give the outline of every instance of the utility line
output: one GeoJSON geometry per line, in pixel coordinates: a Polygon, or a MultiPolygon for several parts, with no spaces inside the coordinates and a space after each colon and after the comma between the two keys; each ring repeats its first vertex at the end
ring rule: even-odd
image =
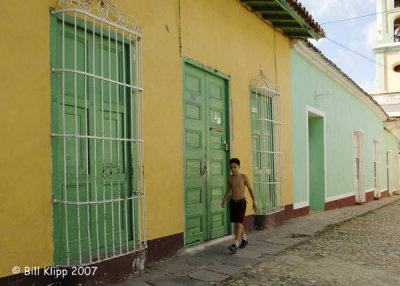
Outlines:
{"type": "Polygon", "coordinates": [[[327,37],[324,38],[331,42],[338,46],[339,46],[344,49],[349,51],[365,59],[377,65],[383,66],[385,68],[389,70],[389,69],[386,65],[376,62],[376,60],[374,60],[352,49],[347,47],[340,43],[334,40],[327,37]]]}
{"type": "Polygon", "coordinates": [[[320,25],[324,25],[336,23],[341,22],[348,21],[356,19],[368,17],[380,14],[386,13],[387,12],[386,10],[382,12],[373,13],[359,16],[355,17],[342,19],[340,20],[332,21],[328,22],[320,23],[320,25]]]}

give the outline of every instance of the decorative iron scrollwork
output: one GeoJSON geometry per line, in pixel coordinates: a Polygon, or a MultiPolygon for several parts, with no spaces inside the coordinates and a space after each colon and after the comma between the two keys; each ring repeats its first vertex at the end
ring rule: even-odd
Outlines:
{"type": "Polygon", "coordinates": [[[127,14],[119,8],[109,0],[58,0],[59,9],[78,8],[88,13],[92,13],[93,7],[96,6],[97,16],[106,21],[113,23],[117,26],[130,30],[136,33],[141,35],[142,31],[141,27],[137,24],[135,19],[131,16],[127,14]]]}
{"type": "Polygon", "coordinates": [[[267,89],[275,91],[279,93],[280,90],[276,83],[266,76],[263,70],[263,68],[261,65],[260,69],[260,73],[258,76],[258,77],[252,79],[250,83],[250,87],[253,88],[267,88],[267,89]]]}

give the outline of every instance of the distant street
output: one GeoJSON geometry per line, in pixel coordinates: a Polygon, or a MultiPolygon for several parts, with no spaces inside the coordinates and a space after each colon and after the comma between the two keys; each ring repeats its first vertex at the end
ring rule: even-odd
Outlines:
{"type": "Polygon", "coordinates": [[[400,285],[400,200],[396,202],[365,215],[336,226],[329,227],[328,230],[318,235],[301,245],[283,252],[249,269],[241,274],[226,281],[221,285],[400,285]]]}

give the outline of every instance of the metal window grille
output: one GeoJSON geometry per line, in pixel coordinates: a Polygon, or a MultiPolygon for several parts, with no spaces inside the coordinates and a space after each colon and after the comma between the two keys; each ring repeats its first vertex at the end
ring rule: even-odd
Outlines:
{"type": "Polygon", "coordinates": [[[54,264],[61,265],[89,264],[113,258],[144,249],[147,245],[145,216],[146,212],[144,174],[143,131],[142,31],[133,18],[125,13],[108,0],[59,0],[57,9],[52,10],[53,23],[52,42],[56,43],[51,51],[52,91],[52,131],[53,203],[54,264]]]}
{"type": "Polygon", "coordinates": [[[366,201],[364,186],[364,154],[363,137],[363,133],[355,130],[354,135],[354,174],[355,198],[357,203],[362,203],[366,201]]]}
{"type": "Polygon", "coordinates": [[[396,154],[395,159],[395,182],[396,186],[395,187],[396,193],[398,194],[400,190],[400,155],[398,154],[396,154]]]}
{"type": "Polygon", "coordinates": [[[392,179],[392,167],[391,152],[390,150],[386,152],[386,159],[387,177],[387,187],[389,195],[390,197],[391,195],[393,190],[392,179]]]}
{"type": "Polygon", "coordinates": [[[394,42],[400,42],[400,18],[396,18],[398,19],[395,19],[393,26],[394,36],[394,42]]]}
{"type": "Polygon", "coordinates": [[[250,86],[251,116],[253,167],[254,188],[256,199],[258,206],[258,213],[263,214],[270,214],[284,209],[284,174],[282,124],[280,100],[280,90],[278,86],[264,75],[262,69],[259,77],[252,80],[250,86]]]}
{"type": "Polygon", "coordinates": [[[380,195],[380,142],[376,141],[374,141],[374,193],[375,197],[379,197],[380,195]]]}

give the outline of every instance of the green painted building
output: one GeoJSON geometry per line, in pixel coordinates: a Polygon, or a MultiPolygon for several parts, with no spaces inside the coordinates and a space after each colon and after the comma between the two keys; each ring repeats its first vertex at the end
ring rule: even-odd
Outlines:
{"type": "Polygon", "coordinates": [[[399,188],[399,161],[397,143],[397,125],[392,123],[381,107],[363,90],[318,50],[308,42],[298,41],[293,43],[291,53],[293,148],[293,183],[294,205],[295,214],[305,214],[310,209],[324,210],[366,202],[390,195],[399,188]]]}

